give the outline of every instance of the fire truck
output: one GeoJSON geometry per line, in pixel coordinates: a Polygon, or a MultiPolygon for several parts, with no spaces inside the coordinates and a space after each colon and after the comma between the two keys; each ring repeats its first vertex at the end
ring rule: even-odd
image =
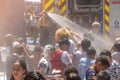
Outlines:
{"type": "Polygon", "coordinates": [[[101,31],[107,40],[112,39],[113,39],[120,36],[120,18],[119,14],[120,10],[119,11],[120,5],[120,0],[42,0],[41,2],[42,6],[42,10],[45,10],[50,12],[57,13],[70,19],[80,25],[84,27],[89,30],[90,28],[91,30],[91,26],[92,22],[96,21],[100,22],[102,27],[101,26],[101,31]]]}

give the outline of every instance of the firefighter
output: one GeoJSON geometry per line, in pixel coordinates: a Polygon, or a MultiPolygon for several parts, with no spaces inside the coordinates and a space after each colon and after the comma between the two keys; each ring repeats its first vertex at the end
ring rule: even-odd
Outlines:
{"type": "Polygon", "coordinates": [[[53,44],[54,46],[55,41],[54,43],[54,38],[55,32],[57,29],[57,27],[53,20],[48,16],[46,11],[42,11],[40,15],[41,16],[37,22],[37,27],[39,28],[39,32],[40,36],[39,41],[40,45],[44,47],[46,44],[53,44]]]}

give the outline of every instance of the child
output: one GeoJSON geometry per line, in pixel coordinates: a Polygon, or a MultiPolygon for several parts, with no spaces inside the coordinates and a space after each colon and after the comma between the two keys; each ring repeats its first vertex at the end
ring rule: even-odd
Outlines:
{"type": "Polygon", "coordinates": [[[11,80],[24,80],[24,77],[27,71],[26,64],[23,60],[16,60],[13,64],[12,75],[10,79],[11,80]]]}

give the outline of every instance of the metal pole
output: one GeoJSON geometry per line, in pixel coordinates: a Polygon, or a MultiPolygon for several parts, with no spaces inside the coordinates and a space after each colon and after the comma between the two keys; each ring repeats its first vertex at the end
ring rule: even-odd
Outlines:
{"type": "Polygon", "coordinates": [[[5,79],[6,77],[6,62],[4,62],[4,80],[7,80],[5,79]]]}

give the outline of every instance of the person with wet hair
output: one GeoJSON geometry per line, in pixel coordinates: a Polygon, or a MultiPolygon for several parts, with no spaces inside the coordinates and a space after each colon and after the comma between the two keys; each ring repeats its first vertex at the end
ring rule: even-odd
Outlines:
{"type": "Polygon", "coordinates": [[[65,67],[71,65],[72,64],[70,60],[71,60],[70,57],[70,55],[67,50],[69,48],[70,44],[69,40],[65,38],[63,39],[59,42],[59,48],[61,49],[57,50],[56,51],[54,55],[54,57],[51,62],[52,64],[53,69],[52,74],[54,75],[58,75],[59,74],[62,78],[63,76],[63,71],[65,67]]]}
{"type": "Polygon", "coordinates": [[[87,39],[83,39],[80,45],[82,47],[78,48],[80,49],[76,51],[74,55],[73,63],[76,67],[79,71],[79,62],[81,58],[85,58],[86,56],[87,50],[91,45],[91,41],[87,39]]]}
{"type": "Polygon", "coordinates": [[[87,33],[84,34],[84,38],[87,39],[89,39],[90,40],[92,45],[96,48],[97,54],[98,55],[99,55],[98,52],[99,54],[104,47],[104,44],[102,40],[103,40],[103,35],[101,31],[101,27],[102,28],[100,23],[96,21],[94,21],[91,25],[91,30],[87,33]]]}
{"type": "Polygon", "coordinates": [[[94,64],[96,55],[96,51],[94,47],[89,47],[87,50],[86,56],[88,57],[84,58],[81,58],[79,62],[79,71],[81,79],[82,80],[84,80],[86,73],[87,69],[93,64],[94,64]]]}
{"type": "Polygon", "coordinates": [[[119,80],[120,78],[120,64],[112,58],[111,53],[111,52],[105,49],[100,53],[100,56],[104,56],[109,60],[110,66],[106,71],[110,76],[111,79],[109,80],[119,80]]]}
{"type": "Polygon", "coordinates": [[[36,45],[34,48],[33,54],[30,56],[30,70],[38,70],[38,65],[39,61],[43,56],[43,49],[40,45],[36,45]]]}
{"type": "Polygon", "coordinates": [[[40,37],[39,42],[42,47],[43,47],[48,44],[50,44],[54,45],[55,44],[54,39],[55,33],[58,28],[57,26],[52,19],[48,16],[47,11],[42,11],[41,14],[40,18],[37,22],[37,26],[39,31],[40,37]],[[47,40],[46,38],[47,36],[47,40]]]}
{"type": "Polygon", "coordinates": [[[40,73],[41,74],[46,78],[48,76],[52,74],[52,65],[50,61],[53,59],[53,55],[55,54],[55,47],[53,45],[49,44],[47,45],[45,45],[43,53],[44,55],[45,56],[41,58],[38,64],[38,69],[40,73]]]}
{"type": "Polygon", "coordinates": [[[60,28],[56,31],[55,36],[55,42],[56,40],[55,48],[58,49],[59,49],[59,41],[65,38],[69,40],[70,44],[70,45],[67,51],[71,54],[74,54],[75,52],[75,45],[74,41],[70,39],[71,34],[69,30],[65,28],[60,28]]]}
{"type": "Polygon", "coordinates": [[[97,80],[111,80],[110,75],[105,71],[100,71],[97,76],[97,80]]]}
{"type": "Polygon", "coordinates": [[[98,58],[97,56],[95,63],[90,66],[86,72],[86,75],[85,80],[96,80],[97,77],[96,77],[99,72],[104,70],[108,69],[110,65],[109,62],[105,56],[99,56],[98,58]]]}
{"type": "Polygon", "coordinates": [[[59,43],[61,40],[66,39],[70,42],[70,45],[68,49],[67,48],[67,52],[71,55],[69,55],[71,60],[72,65],[73,63],[74,56],[75,50],[75,44],[73,40],[71,38],[70,40],[71,32],[66,28],[60,28],[56,31],[55,36],[55,42],[56,42],[55,46],[56,50],[59,49],[59,43]]]}
{"type": "Polygon", "coordinates": [[[67,66],[64,70],[64,80],[81,80],[80,76],[79,75],[79,71],[77,70],[78,69],[71,65],[69,66],[67,66]]]}
{"type": "Polygon", "coordinates": [[[37,71],[31,71],[27,73],[25,77],[25,80],[47,80],[37,71]]]}
{"type": "Polygon", "coordinates": [[[27,70],[26,63],[22,60],[18,60],[14,61],[14,63],[12,65],[12,74],[10,80],[27,80],[23,78],[25,77],[24,76],[27,74],[27,70]]]}

